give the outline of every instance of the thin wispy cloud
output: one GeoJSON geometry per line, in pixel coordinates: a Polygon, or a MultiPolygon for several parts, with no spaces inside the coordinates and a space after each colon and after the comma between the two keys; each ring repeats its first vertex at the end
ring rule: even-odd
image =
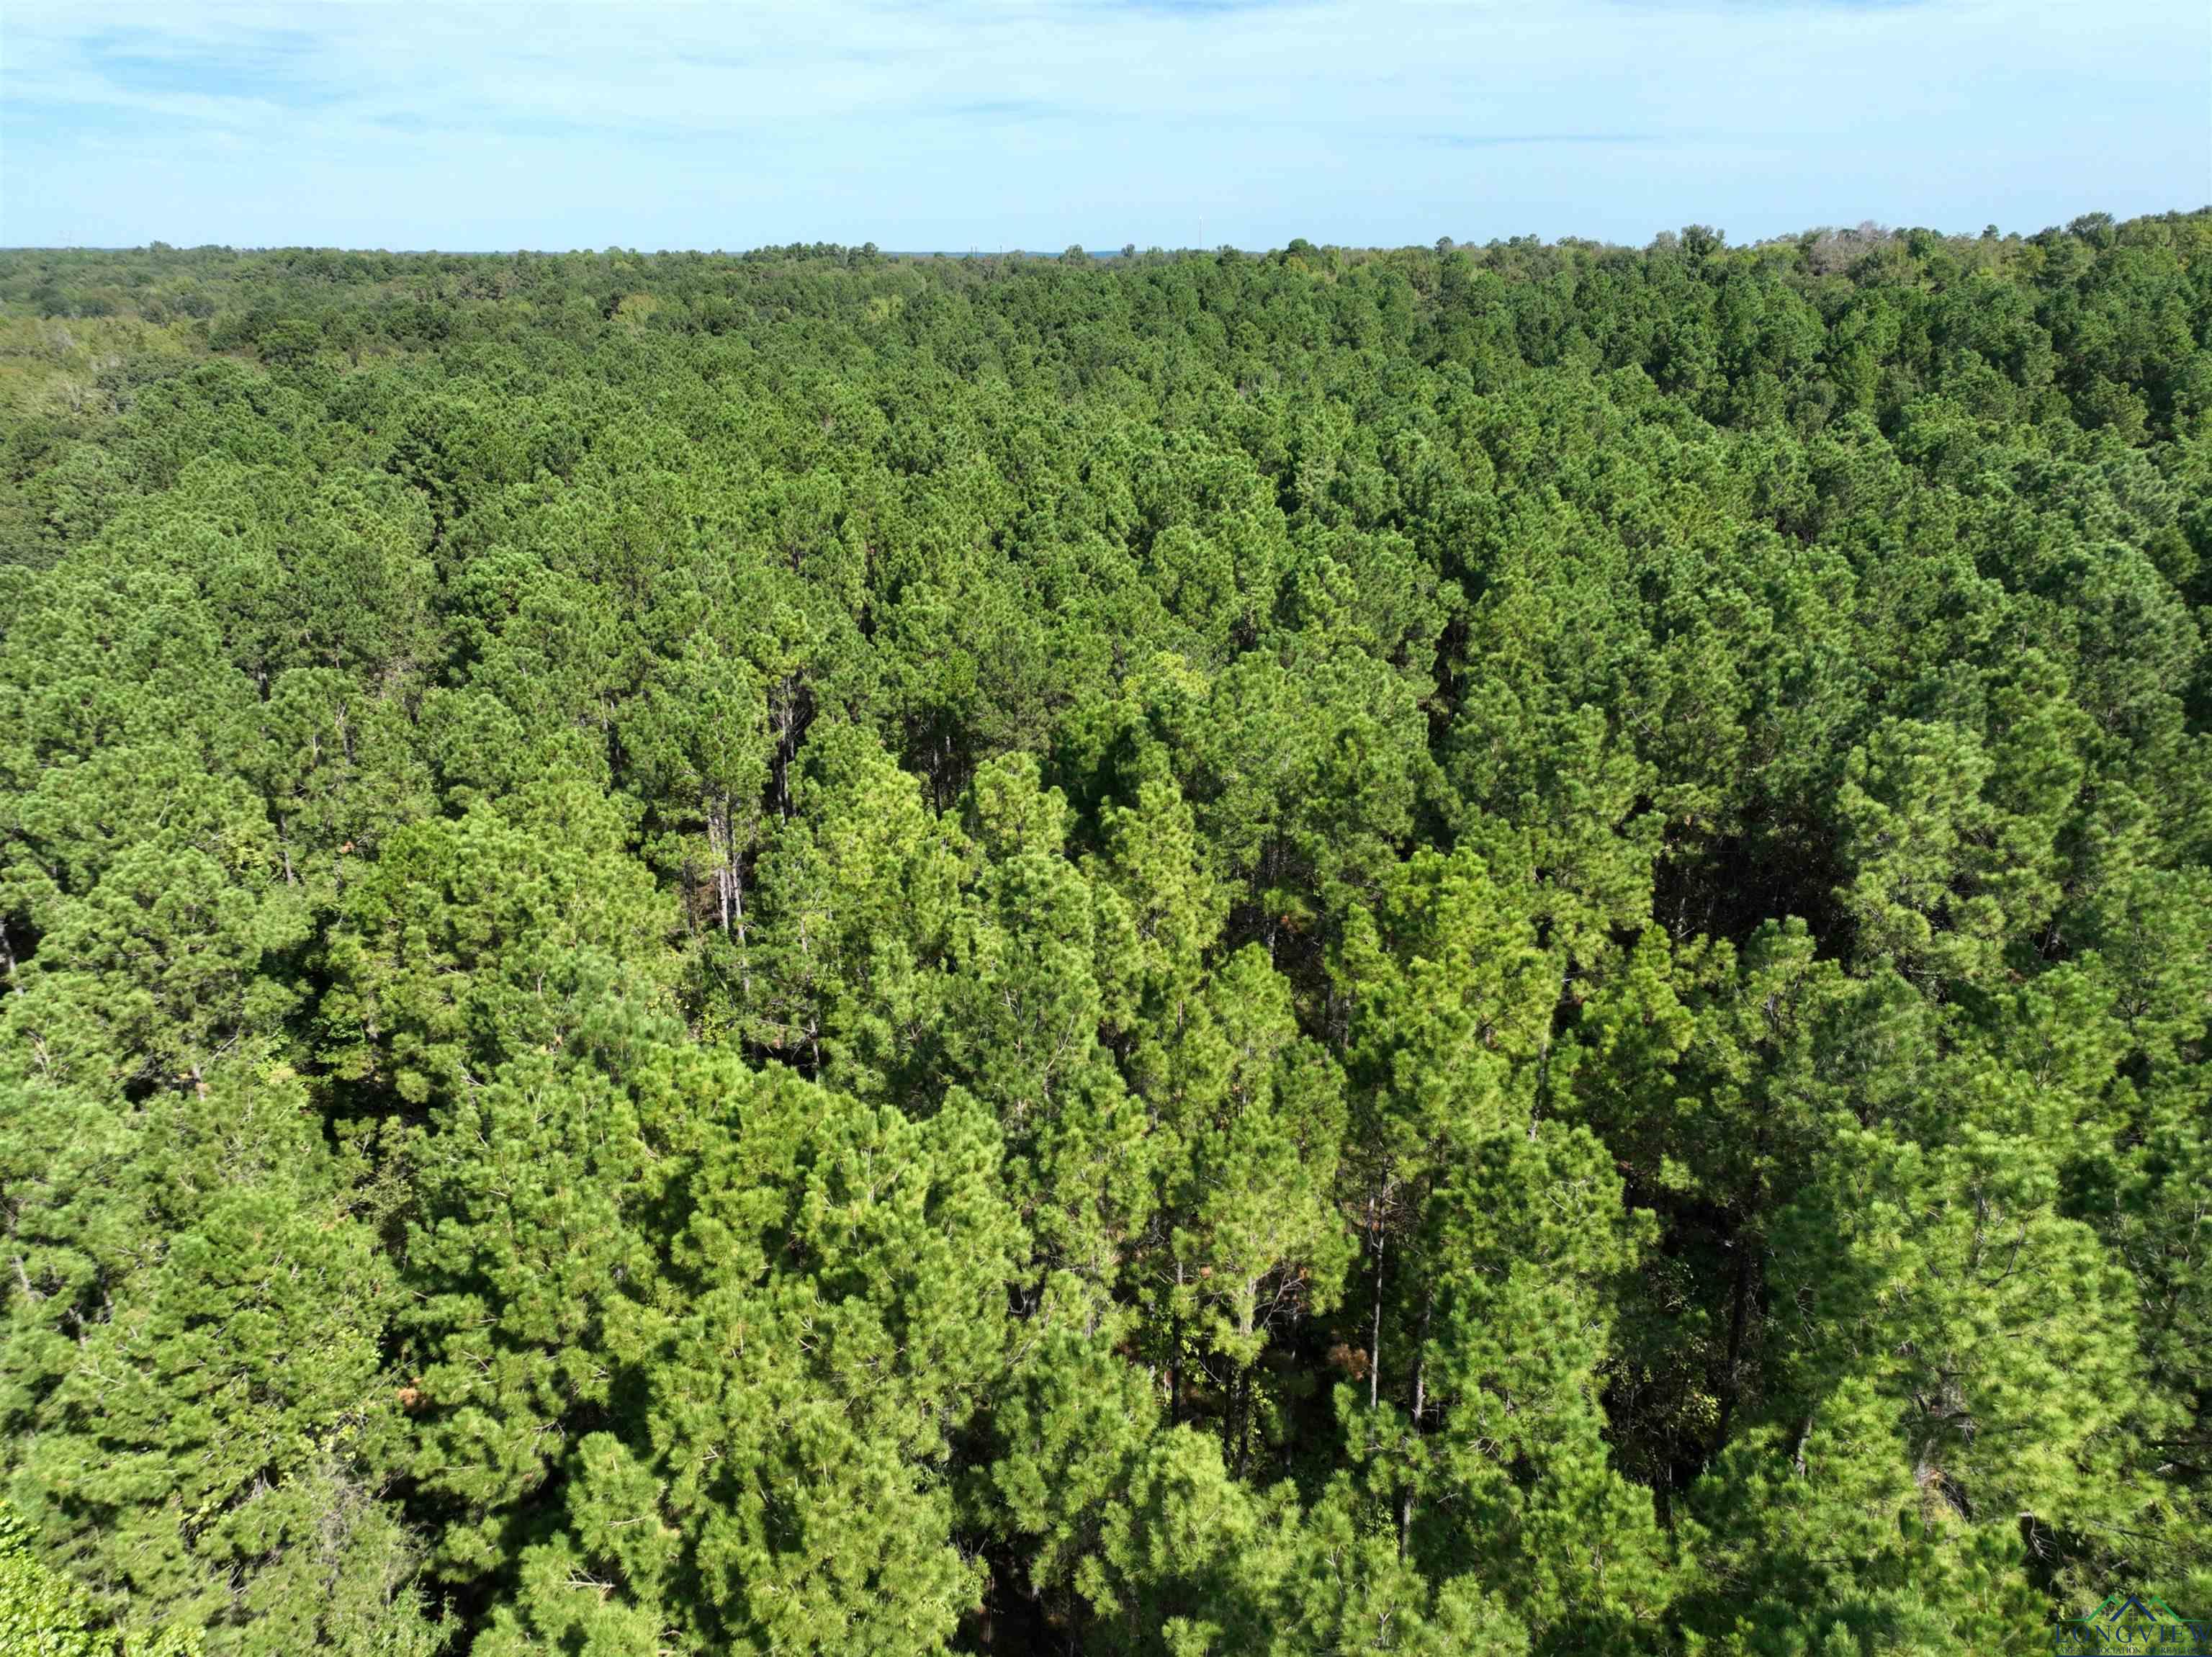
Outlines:
{"type": "Polygon", "coordinates": [[[156,29],[131,29],[88,38],[81,52],[86,67],[120,92],[260,99],[293,107],[310,107],[335,101],[345,94],[343,79],[314,72],[319,42],[316,35],[297,29],[257,30],[234,38],[213,40],[181,39],[156,29]]]}
{"type": "Polygon", "coordinates": [[[1426,136],[1425,142],[1454,149],[1482,149],[1524,146],[1589,145],[1636,146],[1668,142],[1660,135],[1644,133],[1545,132],[1534,133],[1433,134],[1426,136]]]}
{"type": "Polygon", "coordinates": [[[712,246],[828,238],[905,247],[1423,241],[1538,232],[1643,241],[1660,228],[1704,221],[1744,236],[1863,219],[1978,229],[1988,221],[2029,229],[2097,208],[2123,213],[2197,204],[2212,192],[2204,109],[2212,103],[2212,14],[2197,0],[1555,0],[1543,6],[1349,0],[764,0],[756,6],[76,3],[9,0],[0,112],[0,239],[11,242],[304,242],[453,247],[712,246]]]}
{"type": "Polygon", "coordinates": [[[1881,10],[1970,3],[1972,0],[1609,0],[1615,6],[1652,10],[1696,10],[1712,11],[1765,9],[1777,11],[1812,9],[1823,8],[1842,10],[1881,10]]]}
{"type": "Polygon", "coordinates": [[[1297,6],[1322,3],[1324,0],[1088,0],[1097,9],[1148,13],[1174,16],[1197,17],[1267,10],[1279,10],[1297,6]]]}
{"type": "Polygon", "coordinates": [[[1002,122],[1079,119],[1085,113],[1075,107],[1040,99],[1002,99],[980,101],[951,106],[935,112],[945,119],[957,121],[1002,122]]]}

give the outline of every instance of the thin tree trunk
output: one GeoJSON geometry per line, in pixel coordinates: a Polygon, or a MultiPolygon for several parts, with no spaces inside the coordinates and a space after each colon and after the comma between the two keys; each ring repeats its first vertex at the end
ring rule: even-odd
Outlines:
{"type": "Polygon", "coordinates": [[[1239,1368],[1232,1386],[1230,1416],[1233,1437],[1230,1465],[1234,1476],[1242,1478],[1246,1469],[1250,1404],[1250,1372],[1249,1368],[1239,1368]]]}
{"type": "Polygon", "coordinates": [[[1729,1335],[1714,1450],[1716,1453],[1728,1441],[1731,1420],[1740,1394],[1741,1355],[1746,1337],[1753,1269],[1753,1247],[1748,1236],[1740,1234],[1735,1240],[1736,1267],[1732,1288],[1729,1335]]]}
{"type": "MultiPolygon", "coordinates": [[[[1181,1312],[1181,1297],[1179,1292],[1176,1298],[1170,1328],[1171,1346],[1169,1368],[1170,1405],[1170,1423],[1171,1428],[1180,1424],[1182,1416],[1182,1325],[1181,1312]]],[[[1179,1259],[1176,1265],[1176,1282],[1178,1292],[1184,1283],[1184,1267],[1179,1259]]]]}
{"type": "Polygon", "coordinates": [[[1372,1212],[1371,1230],[1374,1258],[1372,1321],[1368,1373],[1370,1411],[1376,1410],[1379,1402],[1380,1346],[1382,1319],[1384,1250],[1384,1234],[1379,1203],[1372,1212]]]}
{"type": "Polygon", "coordinates": [[[749,1000],[750,996],[750,960],[746,925],[744,906],[743,868],[733,860],[731,873],[731,884],[736,940],[738,947],[741,984],[744,993],[749,1000]]]}
{"type": "Polygon", "coordinates": [[[732,930],[734,847],[727,800],[723,798],[710,804],[708,825],[711,856],[714,858],[720,927],[726,937],[732,930]]]}
{"type": "MultiPolygon", "coordinates": [[[[1425,1402],[1425,1368],[1426,1351],[1433,1310],[1434,1290],[1431,1285],[1424,1294],[1413,1380],[1411,1428],[1416,1440],[1419,1439],[1425,1402]]],[[[1415,1500],[1413,1484],[1410,1478],[1401,1489],[1400,1502],[1398,1551],[1401,1562],[1406,1556],[1415,1500]]]]}

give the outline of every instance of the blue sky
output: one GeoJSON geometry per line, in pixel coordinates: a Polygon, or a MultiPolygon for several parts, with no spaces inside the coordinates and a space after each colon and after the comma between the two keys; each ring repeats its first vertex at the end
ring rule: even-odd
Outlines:
{"type": "Polygon", "coordinates": [[[1688,222],[1718,225],[1737,241],[1855,222],[2030,231],[2091,210],[2127,215],[2212,202],[2212,6],[2204,0],[1021,0],[778,1],[721,5],[339,4],[121,6],[0,0],[0,244],[326,244],[400,247],[730,247],[815,239],[912,248],[1280,245],[1292,237],[1365,245],[1573,234],[1637,243],[1688,222]]]}

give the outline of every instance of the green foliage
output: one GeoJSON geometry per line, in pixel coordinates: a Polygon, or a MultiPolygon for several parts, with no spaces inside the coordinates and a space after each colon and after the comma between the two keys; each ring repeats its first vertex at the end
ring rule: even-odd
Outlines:
{"type": "Polygon", "coordinates": [[[186,1630],[176,1629],[141,1639],[104,1626],[85,1591],[70,1579],[40,1564],[33,1555],[30,1531],[8,1510],[0,1508],[0,1636],[8,1650],[32,1657],[197,1657],[199,1644],[186,1630]]]}
{"type": "Polygon", "coordinates": [[[64,1655],[1061,1652],[1824,1657],[2025,1650],[2116,1588],[2212,1611],[2212,1275],[2203,1192],[2212,1173],[2212,218],[2198,212],[1972,241],[1860,229],[1739,248],[1698,226],[1639,251],[1579,243],[950,260],[820,246],[723,255],[0,251],[0,1645],[64,1655]]]}

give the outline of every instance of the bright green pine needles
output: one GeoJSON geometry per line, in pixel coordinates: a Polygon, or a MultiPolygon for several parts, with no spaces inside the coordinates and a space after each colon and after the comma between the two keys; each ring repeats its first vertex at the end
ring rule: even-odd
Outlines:
{"type": "Polygon", "coordinates": [[[2115,1591],[2212,1617],[2212,219],[2198,213],[1982,240],[1855,234],[1733,249],[1700,229],[1639,252],[1586,245],[949,261],[804,247],[732,257],[0,253],[0,1647],[57,1657],[481,1657],[981,1653],[1899,1657],[2029,1651],[2115,1591]]]}

